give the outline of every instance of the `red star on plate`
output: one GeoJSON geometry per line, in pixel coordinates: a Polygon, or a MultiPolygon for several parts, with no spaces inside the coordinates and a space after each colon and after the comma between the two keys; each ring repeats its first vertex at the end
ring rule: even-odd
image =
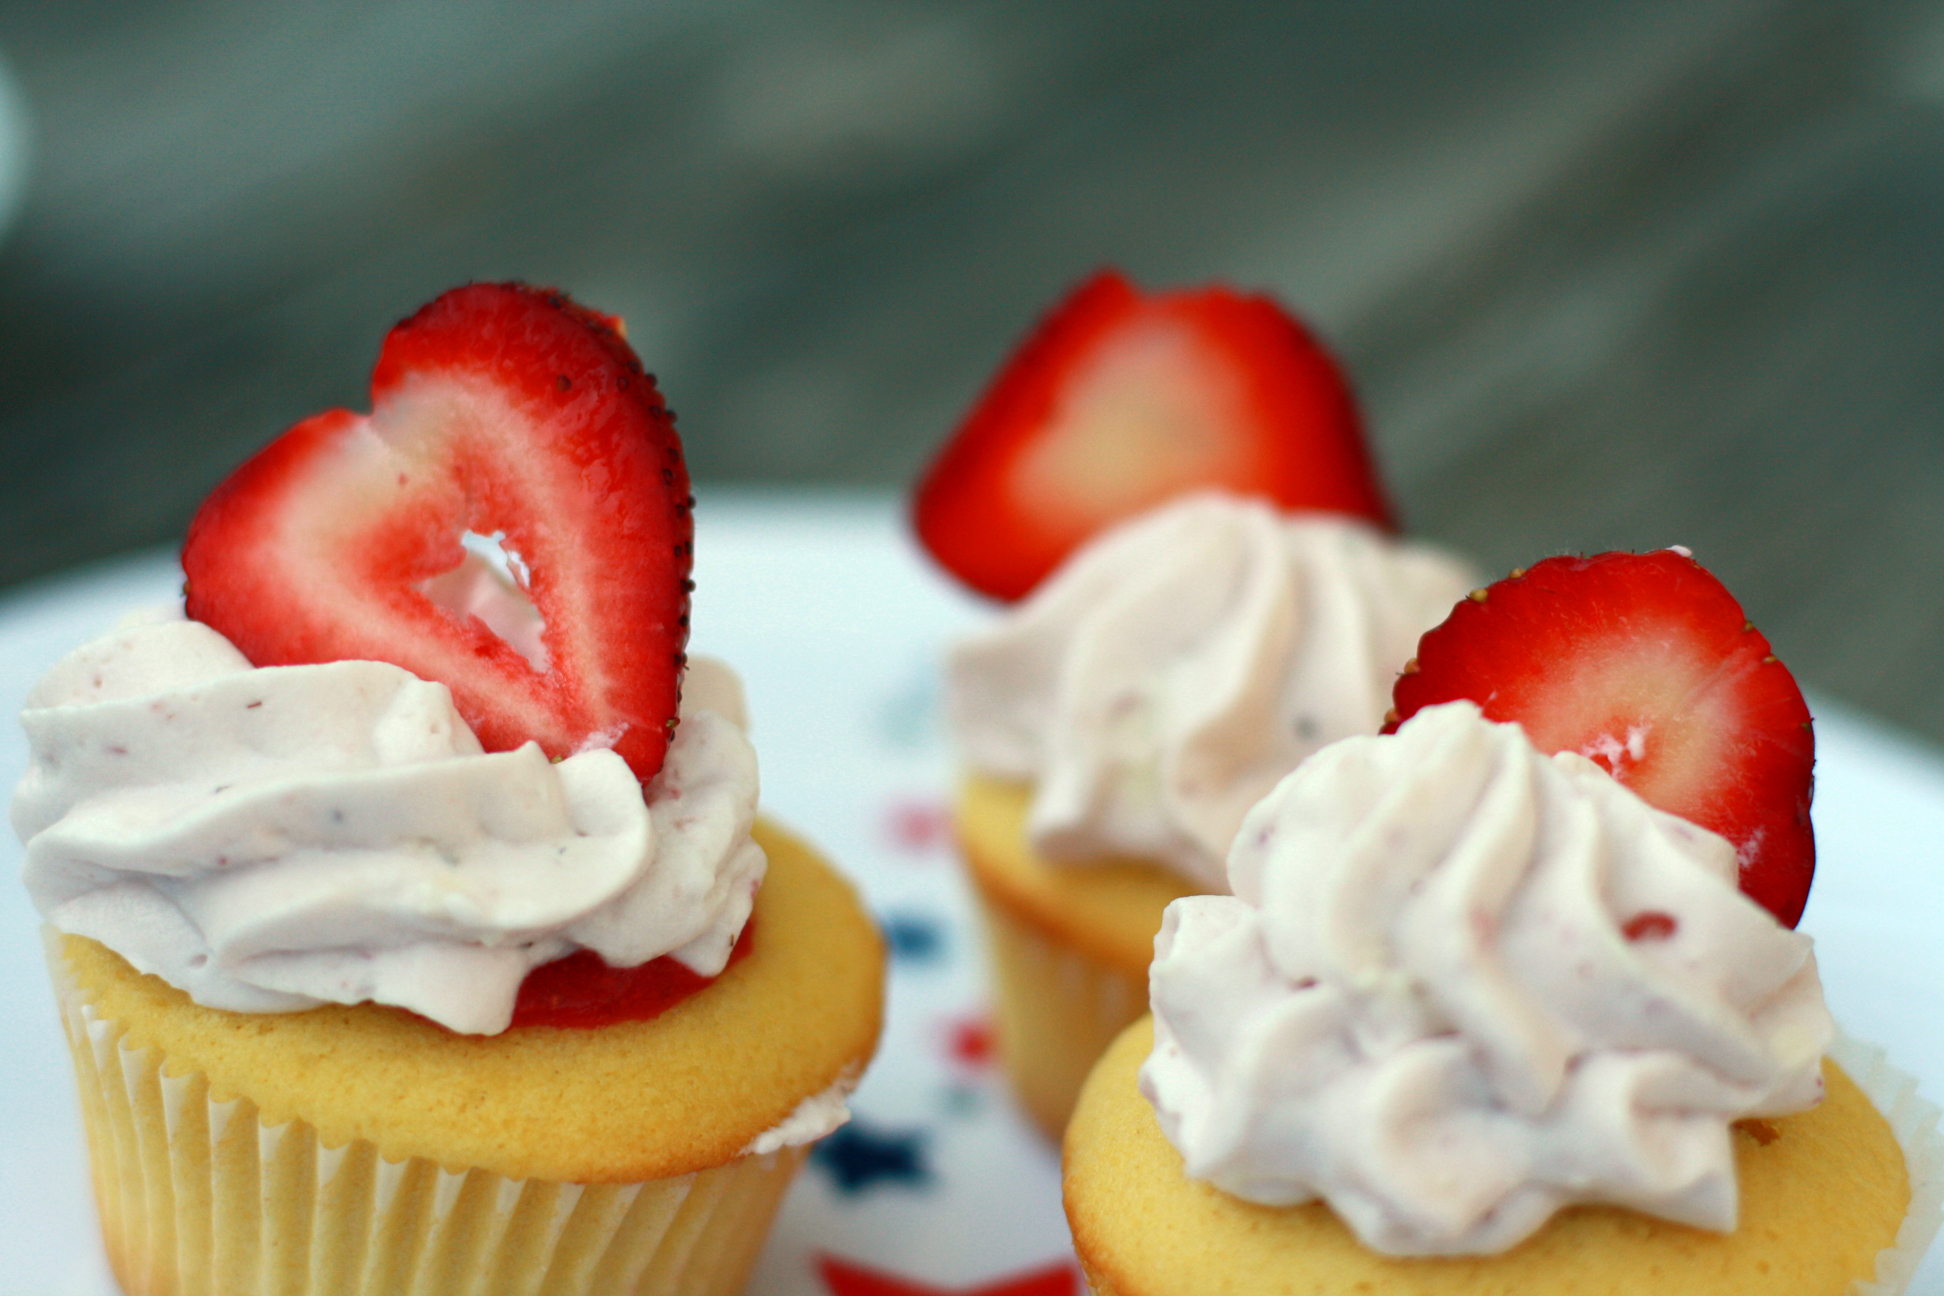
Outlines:
{"type": "Polygon", "coordinates": [[[833,1296],[1076,1296],[1081,1289],[1077,1270],[1068,1262],[1057,1262],[1044,1268],[1005,1278],[981,1287],[948,1290],[868,1269],[824,1253],[818,1257],[817,1266],[826,1286],[833,1296]]]}
{"type": "Polygon", "coordinates": [[[907,853],[924,854],[943,846],[949,840],[951,829],[950,811],[938,803],[912,800],[906,800],[890,805],[886,818],[886,831],[893,844],[907,853]]]}
{"type": "Polygon", "coordinates": [[[996,1047],[993,1022],[987,1013],[950,1020],[945,1025],[945,1045],[948,1056],[956,1063],[973,1068],[984,1068],[991,1065],[996,1047]]]}

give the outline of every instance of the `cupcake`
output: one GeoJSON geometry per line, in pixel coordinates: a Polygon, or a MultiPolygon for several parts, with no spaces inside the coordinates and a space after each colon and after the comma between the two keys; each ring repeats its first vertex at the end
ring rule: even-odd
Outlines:
{"type": "Polygon", "coordinates": [[[1421,635],[1473,584],[1463,565],[1429,548],[1396,540],[1343,377],[1309,335],[1273,302],[1220,288],[1144,297],[1111,272],[1084,284],[1016,353],[918,488],[913,516],[921,539],[945,567],[981,593],[1021,602],[952,650],[947,669],[948,713],[967,771],[958,795],[956,827],[990,935],[1000,1053],[1023,1108],[1056,1139],[1088,1069],[1114,1035],[1143,1010],[1152,941],[1170,899],[1226,887],[1221,862],[1243,812],[1302,758],[1339,736],[1376,731],[1389,704],[1391,681],[1421,635]]]}
{"type": "Polygon", "coordinates": [[[1066,1137],[1065,1195],[1077,1249],[1097,1293],[1633,1291],[1827,1293],[1902,1291],[1937,1226],[1944,1179],[1935,1115],[1872,1049],[1838,1038],[1823,1002],[1811,940],[1793,930],[1814,866],[1807,802],[1814,745],[1799,690],[1729,594],[1682,551],[1548,560],[1466,600],[1422,645],[1385,735],[1346,739],[1313,756],[1248,813],[1228,855],[1233,893],[1171,904],[1151,972],[1152,1018],[1127,1030],[1091,1075],[1066,1137]]]}
{"type": "Polygon", "coordinates": [[[33,691],[23,718],[33,758],[12,804],[78,1074],[95,1191],[112,1268],[127,1293],[739,1291],[806,1145],[836,1125],[878,1038],[883,951],[854,894],[807,845],[757,817],[757,769],[736,677],[720,662],[686,660],[692,501],[670,415],[612,320],[523,285],[475,285],[446,294],[392,331],[377,363],[371,416],[334,411],[303,422],[239,469],[201,508],[185,545],[186,613],[133,622],[67,656],[33,691]]]}

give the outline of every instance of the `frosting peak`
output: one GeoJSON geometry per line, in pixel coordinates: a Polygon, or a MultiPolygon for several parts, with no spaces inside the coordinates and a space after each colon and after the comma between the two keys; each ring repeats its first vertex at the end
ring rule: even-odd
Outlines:
{"type": "Polygon", "coordinates": [[[1313,757],[1248,814],[1229,859],[1234,896],[1193,897],[1170,905],[1150,977],[1157,1039],[1141,1083],[1191,1174],[1251,1200],[1284,1205],[1323,1196],[1370,1247],[1396,1253],[1494,1252],[1514,1245],[1571,1200],[1616,1203],[1704,1228],[1732,1229],[1738,1208],[1729,1127],[1735,1119],[1802,1109],[1821,1097],[1820,1057],[1832,1034],[1809,938],[1783,927],[1737,890],[1735,851],[1724,839],[1650,806],[1580,755],[1542,756],[1515,725],[1492,725],[1464,702],[1424,709],[1393,736],[1348,739],[1313,757]]]}
{"type": "Polygon", "coordinates": [[[13,826],[26,844],[25,884],[40,911],[57,929],[93,937],[212,1008],[265,1012],[371,1000],[406,1007],[462,1033],[504,1030],[526,971],[584,947],[620,967],[669,953],[702,975],[719,973],[747,916],[766,861],[749,836],[758,791],[754,752],[735,724],[712,711],[686,708],[661,772],[645,789],[615,752],[595,749],[552,763],[536,745],[485,753],[441,686],[386,663],[355,661],[258,669],[207,625],[180,620],[127,627],[70,653],[35,687],[22,718],[33,756],[12,803],[13,826]]]}
{"type": "Polygon", "coordinates": [[[1284,515],[1263,501],[1198,492],[1096,536],[1003,622],[957,645],[948,663],[948,707],[962,749],[973,766],[992,775],[1035,782],[1027,832],[1042,855],[1071,860],[1130,854],[1164,862],[1190,879],[1220,890],[1224,855],[1244,812],[1304,757],[1336,738],[1375,731],[1389,706],[1392,681],[1424,631],[1441,620],[1474,583],[1462,565],[1427,547],[1396,542],[1366,523],[1329,514],[1284,515]]]}

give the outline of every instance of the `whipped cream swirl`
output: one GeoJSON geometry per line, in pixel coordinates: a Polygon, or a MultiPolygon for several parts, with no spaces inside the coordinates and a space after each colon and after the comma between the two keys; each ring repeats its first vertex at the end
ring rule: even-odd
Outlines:
{"type": "Polygon", "coordinates": [[[1568,1201],[1614,1203],[1705,1229],[1732,1230],[1738,1214],[1730,1121],[1803,1109],[1821,1098],[1820,1058],[1832,1035],[1809,938],[1785,928],[1736,889],[1736,853],[1725,839],[1651,807],[1579,754],[1540,755],[1517,726],[1488,723],[1469,702],[1424,709],[1393,736],[1348,739],[1315,756],[1248,814],[1229,861],[1234,896],[1188,898],[1170,905],[1150,977],[1157,1040],[1140,1082],[1190,1174],[1251,1200],[1283,1206],[1322,1196],[1371,1248],[1401,1254],[1497,1252],[1519,1242],[1568,1201]]]}
{"type": "Polygon", "coordinates": [[[1303,758],[1335,739],[1380,728],[1396,674],[1431,627],[1476,583],[1461,564],[1429,547],[1396,542],[1362,521],[1326,514],[1284,515],[1262,501],[1198,492],[1096,536],[1005,620],[957,645],[948,662],[948,710],[965,759],[983,773],[1035,783],[1027,831],[1037,851],[1050,858],[1077,861],[1119,854],[1158,860],[1210,890],[1224,890],[1222,862],[1243,814],[1303,758]]]}
{"type": "Polygon", "coordinates": [[[593,749],[554,763],[535,745],[487,754],[453,707],[448,690],[386,663],[355,661],[258,669],[208,626],[181,619],[127,626],[68,655],[33,690],[22,718],[33,756],[12,803],[12,823],[26,845],[25,882],[40,913],[57,929],[95,938],[212,1008],[275,1012],[369,1000],[407,1008],[459,1032],[494,1033],[507,1028],[520,983],[531,968],[584,948],[621,967],[669,954],[704,976],[720,972],[748,915],[767,862],[750,836],[758,790],[755,755],[735,719],[695,703],[710,694],[738,712],[739,689],[725,666],[701,662],[662,771],[644,788],[614,752],[593,749]]]}

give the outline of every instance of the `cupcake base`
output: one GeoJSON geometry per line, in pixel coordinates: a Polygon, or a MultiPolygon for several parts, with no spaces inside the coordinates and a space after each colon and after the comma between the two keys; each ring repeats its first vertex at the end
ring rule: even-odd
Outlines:
{"type": "Polygon", "coordinates": [[[420,1156],[390,1162],[364,1139],[331,1149],[301,1120],[266,1126],[249,1100],[213,1101],[203,1075],[167,1076],[155,1051],[125,1049],[121,1032],[69,993],[62,1000],[90,1138],[91,1168],[110,1267],[128,1296],[270,1296],[281,1293],[375,1296],[496,1296],[524,1293],[572,1296],[627,1292],[722,1296],[741,1290],[779,1202],[807,1149],[798,1146],[686,1175],[632,1184],[576,1184],[514,1179],[477,1169],[451,1172],[420,1156]]]}
{"type": "Polygon", "coordinates": [[[1397,1259],[1369,1251],[1320,1201],[1283,1209],[1255,1205],[1188,1178],[1135,1081],[1152,1047],[1152,1023],[1144,1020],[1121,1035],[1090,1076],[1066,1136],[1064,1182],[1067,1211],[1083,1268],[1097,1296],[1172,1296],[1359,1293],[1366,1296],[1478,1296],[1484,1293],[1574,1291],[1694,1296],[1836,1296],[1864,1292],[1885,1296],[1902,1291],[1937,1227],[1940,1161],[1935,1109],[1911,1100],[1892,1072],[1883,1090],[1880,1057],[1852,1053],[1858,1074],[1877,1091],[1866,1094],[1838,1064],[1826,1064],[1829,1097],[1815,1110],[1765,1121],[1765,1141],[1744,1130],[1735,1135],[1742,1218],[1733,1234],[1715,1234],[1611,1207],[1575,1207],[1557,1214],[1540,1232],[1501,1256],[1397,1259]]]}
{"type": "Polygon", "coordinates": [[[1043,861],[1029,846],[1024,830],[1031,789],[974,775],[964,780],[955,811],[957,835],[977,896],[991,955],[998,1051],[1007,1077],[1022,1107],[1050,1140],[1059,1141],[1087,1074],[1106,1046],[1147,1008],[1147,970],[1167,903],[1196,889],[1156,864],[1116,858],[1069,865],[1043,861]]]}
{"type": "Polygon", "coordinates": [[[493,1037],[460,1037],[398,1011],[366,1005],[289,1014],[238,1014],[203,1008],[93,942],[49,933],[50,964],[78,1078],[93,1181],[111,1267],[128,1296],[396,1296],[575,1296],[643,1292],[722,1296],[741,1290],[806,1146],[753,1153],[803,1099],[856,1076],[876,1043],[882,995],[883,948],[851,890],[801,843],[759,824],[771,868],[758,900],[752,951],[713,984],[654,1020],[581,1031],[532,1026],[493,1037]],[[351,1100],[382,1069],[386,1088],[362,1103],[351,1100]]]}

